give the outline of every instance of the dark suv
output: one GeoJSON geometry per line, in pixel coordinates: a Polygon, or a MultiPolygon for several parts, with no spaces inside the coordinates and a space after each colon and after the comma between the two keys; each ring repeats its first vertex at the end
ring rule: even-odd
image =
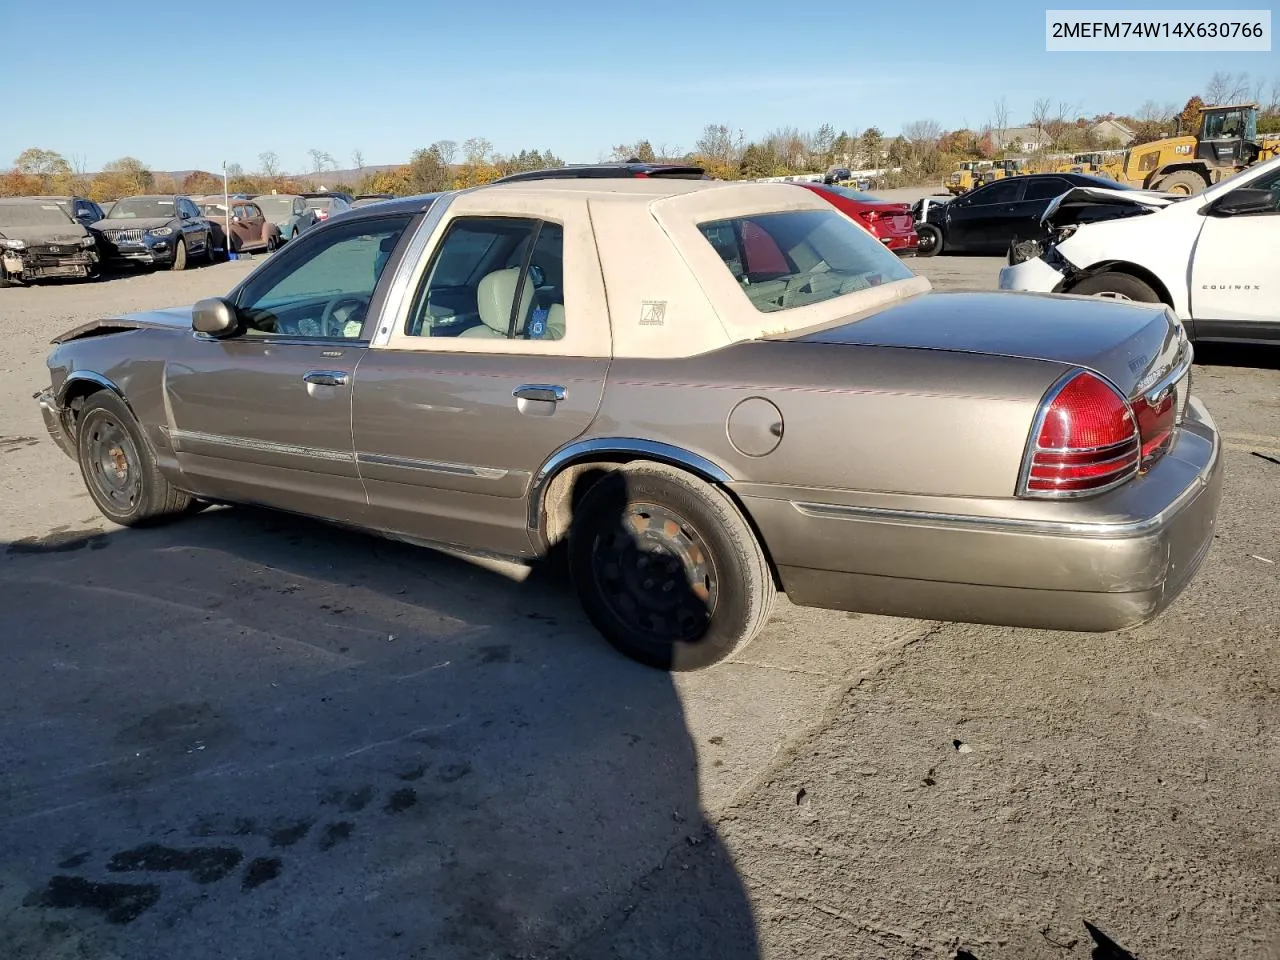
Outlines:
{"type": "Polygon", "coordinates": [[[508,175],[494,182],[500,183],[561,178],[658,178],[681,179],[712,179],[705,172],[704,168],[694,165],[651,163],[629,161],[620,163],[574,165],[535,171],[525,171],[508,175]]]}
{"type": "Polygon", "coordinates": [[[210,262],[215,258],[214,229],[189,197],[168,195],[145,195],[124,198],[114,203],[103,220],[93,226],[101,241],[104,258],[110,262],[168,266],[177,272],[186,268],[189,256],[199,256],[210,262]]]}

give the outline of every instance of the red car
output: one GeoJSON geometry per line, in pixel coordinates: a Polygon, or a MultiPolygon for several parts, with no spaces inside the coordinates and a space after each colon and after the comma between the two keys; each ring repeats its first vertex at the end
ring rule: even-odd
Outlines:
{"type": "Polygon", "coordinates": [[[819,195],[833,206],[866,228],[890,250],[901,256],[912,255],[916,253],[919,242],[909,204],[884,201],[870,195],[844,187],[813,182],[802,182],[797,184],[819,195]]]}

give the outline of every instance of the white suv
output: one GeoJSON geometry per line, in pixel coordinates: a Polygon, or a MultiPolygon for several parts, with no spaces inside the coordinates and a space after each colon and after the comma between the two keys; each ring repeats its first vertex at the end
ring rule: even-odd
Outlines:
{"type": "Polygon", "coordinates": [[[1000,289],[1099,296],[1166,304],[1174,309],[1193,339],[1280,343],[1280,157],[1239,173],[1197,195],[1181,199],[1138,192],[1078,188],[1053,201],[1042,219],[1054,234],[1039,256],[1001,269],[1000,289]],[[1089,222],[1090,211],[1102,204],[1132,203],[1132,215],[1089,222]]]}

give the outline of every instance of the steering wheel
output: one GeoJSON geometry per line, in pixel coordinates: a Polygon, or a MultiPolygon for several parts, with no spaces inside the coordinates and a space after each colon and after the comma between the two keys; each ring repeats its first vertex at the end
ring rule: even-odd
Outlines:
{"type": "Polygon", "coordinates": [[[345,336],[343,329],[348,322],[357,318],[357,311],[361,312],[359,318],[363,322],[363,311],[367,310],[370,298],[363,295],[341,295],[329,301],[326,305],[320,321],[322,336],[340,338],[345,336]],[[340,321],[336,319],[335,315],[340,308],[351,304],[355,308],[347,318],[340,321]]]}

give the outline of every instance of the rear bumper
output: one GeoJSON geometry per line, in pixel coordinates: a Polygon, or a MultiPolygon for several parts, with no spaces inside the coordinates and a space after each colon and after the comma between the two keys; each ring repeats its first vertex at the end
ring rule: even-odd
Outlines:
{"type": "Polygon", "coordinates": [[[743,495],[741,500],[763,535],[790,600],[801,605],[925,619],[1079,631],[1112,631],[1152,620],[1178,596],[1197,570],[1212,544],[1222,489],[1223,467],[1217,431],[1204,408],[1194,398],[1189,404],[1177,444],[1146,475],[1129,483],[1118,498],[1105,494],[1089,505],[1048,504],[1071,515],[1062,520],[1042,511],[1039,517],[1004,515],[931,512],[833,502],[802,501],[743,495]]]}

